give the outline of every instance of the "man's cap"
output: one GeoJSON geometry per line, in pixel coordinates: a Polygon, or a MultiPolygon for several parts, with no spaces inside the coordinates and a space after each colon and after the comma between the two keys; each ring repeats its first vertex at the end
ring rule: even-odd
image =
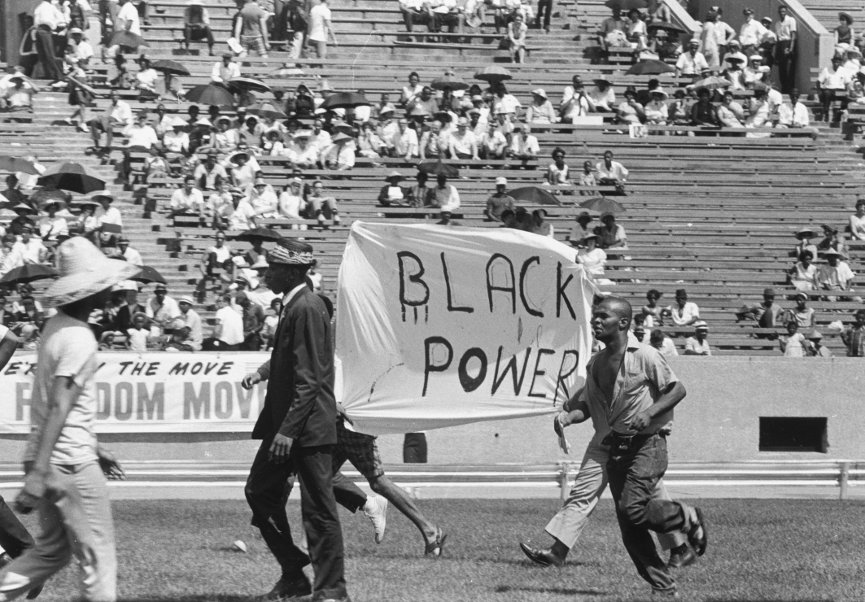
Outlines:
{"type": "Polygon", "coordinates": [[[341,132],[332,137],[332,143],[336,144],[345,143],[349,141],[353,140],[353,138],[345,133],[341,132]]]}
{"type": "Polygon", "coordinates": [[[234,55],[231,53],[230,53],[226,52],[228,53],[223,53],[222,56],[223,59],[233,59],[234,55]]]}
{"type": "Polygon", "coordinates": [[[508,182],[506,177],[501,176],[496,178],[495,183],[496,186],[503,185],[507,186],[508,182]]]}
{"type": "Polygon", "coordinates": [[[708,331],[708,325],[705,321],[701,320],[700,320],[696,322],[695,321],[694,326],[695,330],[704,330],[708,331]]]}
{"type": "Polygon", "coordinates": [[[761,20],[762,23],[772,23],[773,21],[774,20],[770,17],[766,16],[767,17],[763,17],[761,20]]]}
{"type": "Polygon", "coordinates": [[[764,297],[765,296],[773,296],[773,298],[776,294],[776,291],[772,288],[765,288],[763,292],[764,297]]]}
{"type": "Polygon", "coordinates": [[[801,299],[808,300],[809,298],[808,294],[804,291],[800,291],[795,294],[794,299],[796,300],[801,299]]]}
{"type": "Polygon", "coordinates": [[[399,180],[404,179],[404,176],[399,172],[395,170],[389,173],[385,179],[387,180],[385,181],[395,180],[393,179],[399,180]]]}
{"type": "Polygon", "coordinates": [[[69,30],[69,35],[79,34],[83,35],[83,30],[77,27],[74,27],[69,30]]]}
{"type": "Polygon", "coordinates": [[[816,235],[813,229],[809,227],[804,227],[799,230],[795,233],[796,238],[812,238],[816,235]]]}
{"type": "Polygon", "coordinates": [[[684,295],[687,296],[687,292],[686,289],[682,288],[675,290],[675,295],[678,296],[684,295]]]}
{"type": "Polygon", "coordinates": [[[592,81],[596,86],[600,86],[604,85],[607,86],[611,86],[612,84],[610,81],[605,78],[596,78],[592,81]]]}
{"type": "Polygon", "coordinates": [[[831,248],[823,252],[823,254],[825,258],[834,257],[843,257],[843,254],[839,252],[835,249],[831,248]]]}
{"type": "Polygon", "coordinates": [[[540,88],[536,88],[531,91],[532,94],[547,99],[547,95],[544,89],[540,88]]]}
{"type": "Polygon", "coordinates": [[[117,244],[129,244],[129,240],[126,236],[122,235],[117,239],[117,244]]]}
{"type": "Polygon", "coordinates": [[[298,139],[309,138],[314,134],[311,130],[298,130],[293,136],[294,139],[298,139]]]}
{"type": "Polygon", "coordinates": [[[754,14],[754,10],[748,7],[747,7],[743,10],[743,14],[746,15],[752,15],[754,14]]]}
{"type": "Polygon", "coordinates": [[[277,243],[267,255],[267,260],[269,264],[277,264],[307,266],[311,265],[313,261],[313,247],[309,244],[304,242],[291,239],[280,239],[277,243]]]}
{"type": "Polygon", "coordinates": [[[255,179],[253,185],[254,187],[261,186],[265,186],[267,185],[266,181],[263,178],[259,177],[255,179]]]}
{"type": "Polygon", "coordinates": [[[754,54],[754,55],[749,56],[749,61],[762,61],[763,59],[763,57],[762,56],[758,54],[754,54]]]}
{"type": "Polygon", "coordinates": [[[167,291],[167,285],[164,283],[156,283],[155,288],[154,286],[154,291],[167,291]]]}
{"type": "Polygon", "coordinates": [[[689,46],[698,46],[700,45],[700,41],[697,39],[692,39],[688,41],[689,46]]]}
{"type": "Polygon", "coordinates": [[[178,303],[185,303],[190,305],[194,305],[194,303],[192,297],[188,295],[185,295],[178,298],[178,303]]]}
{"type": "Polygon", "coordinates": [[[582,237],[582,240],[585,241],[591,239],[596,239],[599,237],[593,232],[589,232],[582,237]]]}

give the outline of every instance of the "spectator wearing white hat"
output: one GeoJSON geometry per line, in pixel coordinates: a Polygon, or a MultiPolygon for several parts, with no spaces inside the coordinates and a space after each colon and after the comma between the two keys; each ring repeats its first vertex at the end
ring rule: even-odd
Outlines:
{"type": "Polygon", "coordinates": [[[92,45],[83,38],[84,34],[83,30],[78,27],[74,27],[69,30],[69,40],[66,52],[67,56],[72,56],[79,67],[86,70],[89,68],[90,59],[94,56],[94,51],[92,45]]]}
{"type": "Polygon", "coordinates": [[[578,249],[576,261],[581,264],[588,274],[595,279],[603,278],[607,256],[605,252],[597,246],[598,236],[591,232],[582,237],[582,247],[578,249]]]}
{"type": "Polygon", "coordinates": [[[468,127],[469,123],[467,117],[460,117],[457,122],[457,128],[455,132],[451,133],[448,140],[449,150],[449,156],[453,159],[462,159],[479,160],[477,141],[474,134],[468,127]]]}
{"type": "MultiPolygon", "coordinates": [[[[825,291],[831,291],[834,293],[825,297],[829,302],[834,302],[838,296],[836,292],[853,292],[852,285],[855,274],[846,262],[841,260],[842,255],[837,251],[833,249],[829,249],[823,253],[827,263],[818,270],[816,278],[816,282],[818,289],[825,291]]],[[[855,301],[861,301],[861,297],[845,295],[842,298],[851,298],[855,301]]]]}
{"type": "Polygon", "coordinates": [[[201,350],[203,339],[202,321],[198,313],[193,308],[194,302],[191,296],[185,295],[178,298],[178,305],[180,312],[177,321],[181,327],[187,327],[190,329],[189,333],[188,344],[196,351],[201,350]]]}
{"type": "Polygon", "coordinates": [[[709,65],[704,55],[699,50],[700,42],[697,38],[689,40],[687,51],[679,55],[676,64],[676,68],[675,77],[687,76],[695,78],[700,76],[703,72],[709,70],[709,65]]]}
{"type": "Polygon", "coordinates": [[[700,320],[694,323],[694,336],[686,338],[685,349],[685,355],[689,355],[712,356],[711,348],[707,339],[708,331],[708,324],[704,321],[700,320]]]}
{"type": "Polygon", "coordinates": [[[668,110],[667,103],[668,95],[662,88],[657,88],[650,91],[651,100],[645,105],[644,111],[645,119],[647,124],[664,125],[668,122],[668,110]]]}
{"type": "Polygon", "coordinates": [[[537,88],[532,91],[533,100],[526,111],[526,122],[533,124],[549,124],[558,122],[558,117],[552,103],[550,102],[544,89],[537,88]]]}
{"type": "Polygon", "coordinates": [[[758,52],[760,44],[764,36],[767,32],[766,28],[758,21],[754,17],[754,10],[750,8],[744,8],[743,13],[745,20],[740,28],[739,35],[739,40],[742,46],[742,51],[749,56],[758,52]]]}
{"type": "Polygon", "coordinates": [[[497,177],[495,181],[496,191],[487,198],[486,205],[484,211],[485,218],[489,221],[501,221],[502,212],[506,210],[514,210],[515,205],[515,201],[507,192],[508,180],[504,177],[497,177]]]}
{"type": "Polygon", "coordinates": [[[168,295],[167,290],[167,285],[163,283],[157,283],[154,288],[154,293],[145,305],[145,313],[152,321],[152,333],[155,337],[161,335],[164,330],[173,326],[173,322],[180,314],[180,310],[175,299],[168,295]]]}
{"type": "Polygon", "coordinates": [[[807,350],[807,355],[810,357],[831,358],[833,354],[831,350],[822,344],[822,335],[817,329],[813,328],[804,334],[809,343],[809,346],[807,350]]]}

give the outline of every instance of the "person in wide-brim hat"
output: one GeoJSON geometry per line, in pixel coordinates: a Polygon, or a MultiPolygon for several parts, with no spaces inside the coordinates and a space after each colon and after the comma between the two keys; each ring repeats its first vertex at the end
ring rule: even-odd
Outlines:
{"type": "Polygon", "coordinates": [[[82,237],[74,237],[59,245],[57,249],[59,277],[48,287],[44,297],[47,303],[54,306],[62,306],[82,300],[112,287],[120,282],[130,279],[141,271],[141,267],[124,261],[109,259],[90,241],[82,237]]]}

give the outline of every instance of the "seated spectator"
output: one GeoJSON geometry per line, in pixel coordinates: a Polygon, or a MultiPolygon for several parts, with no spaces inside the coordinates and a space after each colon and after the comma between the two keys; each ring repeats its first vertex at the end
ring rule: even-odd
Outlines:
{"type": "Polygon", "coordinates": [[[865,241],[865,197],[861,198],[857,199],[855,207],[855,214],[851,215],[849,219],[849,230],[852,240],[865,241]]]}
{"type": "Polygon", "coordinates": [[[808,127],[810,123],[810,119],[807,107],[799,101],[800,95],[795,89],[789,94],[790,104],[783,104],[779,107],[778,112],[779,118],[777,127],[782,128],[801,128],[808,127]]]}
{"type": "Polygon", "coordinates": [[[684,289],[677,289],[675,295],[675,304],[667,307],[662,313],[663,318],[670,317],[673,325],[681,327],[691,325],[700,319],[699,308],[696,303],[688,301],[687,291],[684,289]]]}
{"type": "Polygon", "coordinates": [[[838,229],[826,224],[822,224],[823,238],[817,245],[818,252],[833,249],[845,256],[847,256],[847,247],[843,236],[838,229]]]}
{"type": "Polygon", "coordinates": [[[456,132],[452,133],[449,138],[449,156],[453,159],[462,159],[479,160],[477,141],[474,135],[468,128],[469,123],[467,117],[460,117],[457,122],[457,128],[456,132]]]}
{"type": "MultiPolygon", "coordinates": [[[[201,0],[189,0],[187,8],[184,11],[183,21],[184,27],[184,47],[188,52],[191,41],[195,41],[206,40],[208,47],[209,55],[213,56],[213,49],[215,42],[213,34],[210,25],[210,19],[207,9],[203,7],[201,0]]],[[[214,80],[215,81],[227,81],[235,77],[239,77],[239,70],[237,74],[226,79],[214,80]]],[[[233,58],[232,53],[227,53],[229,59],[233,58]]]]}
{"type": "Polygon", "coordinates": [[[246,151],[242,150],[232,154],[229,160],[234,164],[230,171],[230,177],[234,186],[245,189],[252,185],[259,170],[257,164],[251,161],[251,155],[246,151]]]}
{"type": "Polygon", "coordinates": [[[161,152],[160,148],[156,146],[152,146],[149,151],[149,155],[145,159],[143,169],[144,173],[143,178],[144,183],[152,182],[159,178],[168,176],[170,171],[170,167],[168,162],[161,152]]]}
{"type": "Polygon", "coordinates": [[[202,349],[206,351],[239,351],[244,340],[243,317],[231,304],[232,300],[231,294],[222,294],[217,297],[216,306],[215,322],[211,336],[203,341],[202,349]]]}
{"type": "Polygon", "coordinates": [[[0,96],[0,111],[13,113],[20,112],[33,113],[33,97],[39,91],[34,82],[21,73],[17,73],[9,79],[9,83],[0,96]]]}
{"type": "Polygon", "coordinates": [[[22,203],[26,204],[28,197],[21,189],[19,180],[14,174],[10,174],[5,178],[6,185],[6,189],[1,192],[7,203],[2,206],[3,209],[10,209],[16,205],[22,203]]]}
{"type": "Polygon", "coordinates": [[[320,226],[324,226],[326,218],[332,219],[333,226],[340,225],[340,217],[338,213],[337,202],[335,198],[331,196],[325,196],[323,190],[323,184],[321,180],[315,180],[312,186],[312,189],[307,197],[307,212],[311,218],[317,219],[320,226]]]}
{"type": "Polygon", "coordinates": [[[228,183],[229,179],[228,174],[223,166],[217,162],[218,154],[215,152],[207,152],[204,162],[198,164],[193,172],[194,185],[201,190],[216,190],[218,184],[224,181],[228,183]]]}
{"type": "Polygon", "coordinates": [[[583,166],[583,171],[580,175],[579,186],[585,190],[580,190],[580,195],[585,196],[591,196],[595,194],[594,188],[598,185],[597,173],[595,168],[591,161],[585,160],[583,166]]]}
{"type": "Polygon", "coordinates": [[[127,346],[130,351],[142,353],[148,351],[148,340],[150,336],[149,319],[145,313],[141,312],[136,312],[132,318],[132,326],[126,330],[127,340],[127,346]]]}
{"type": "Polygon", "coordinates": [[[264,325],[264,311],[260,306],[250,301],[246,294],[242,293],[238,293],[235,299],[235,303],[239,307],[241,314],[243,326],[243,342],[241,343],[240,350],[247,351],[260,351],[262,342],[260,333],[264,325]]]}
{"type": "Polygon", "coordinates": [[[627,31],[628,25],[621,15],[621,9],[617,7],[612,8],[612,15],[603,20],[598,31],[598,40],[603,52],[606,54],[610,48],[620,48],[628,46],[627,31]]]}
{"type": "Polygon", "coordinates": [[[798,291],[810,291],[816,289],[816,281],[817,269],[816,265],[812,263],[813,259],[812,251],[806,250],[799,253],[798,260],[788,273],[788,283],[795,287],[798,291]]]}
{"type": "Polygon", "coordinates": [[[234,265],[232,261],[232,250],[225,242],[226,236],[224,232],[217,231],[214,237],[215,244],[203,252],[199,266],[201,277],[196,287],[197,301],[204,304],[210,286],[215,283],[217,294],[224,292],[233,280],[234,274],[234,265]]]}
{"type": "Polygon", "coordinates": [[[432,117],[438,110],[438,102],[433,96],[433,91],[431,87],[427,86],[423,86],[419,95],[413,97],[405,104],[406,114],[414,118],[432,117]]]}
{"type": "Polygon", "coordinates": [[[624,96],[625,100],[617,106],[616,112],[618,122],[628,124],[632,123],[637,124],[642,123],[645,119],[645,108],[637,101],[636,94],[636,89],[632,86],[628,86],[625,91],[624,96]]]}
{"type": "Polygon", "coordinates": [[[508,145],[505,135],[500,129],[494,120],[488,124],[487,131],[483,134],[478,142],[479,155],[484,159],[504,159],[507,153],[508,145]]]}
{"type": "Polygon", "coordinates": [[[582,245],[582,240],[590,233],[594,232],[587,226],[594,220],[588,212],[583,211],[575,219],[576,224],[571,229],[565,239],[572,245],[578,247],[582,245]]]}
{"type": "Polygon", "coordinates": [[[774,289],[770,288],[765,288],[763,294],[763,302],[758,306],[757,321],[759,327],[764,328],[775,328],[781,326],[784,321],[785,311],[783,307],[775,303],[776,293],[774,289]]]}
{"type": "Polygon", "coordinates": [[[48,251],[45,247],[40,239],[33,237],[33,226],[26,225],[21,228],[20,235],[20,240],[14,244],[11,252],[13,256],[17,256],[14,268],[18,265],[35,264],[42,264],[46,263],[48,256],[48,251]]]}
{"type": "Polygon", "coordinates": [[[375,131],[375,127],[373,123],[369,121],[364,121],[357,139],[357,154],[362,157],[371,158],[379,158],[385,154],[386,149],[384,141],[378,135],[375,131]]]}
{"type": "Polygon", "coordinates": [[[545,91],[541,88],[537,88],[532,91],[533,102],[526,110],[526,121],[531,124],[535,123],[542,124],[549,124],[556,123],[558,120],[556,112],[545,91]]]}
{"type": "Polygon", "coordinates": [[[603,186],[616,186],[616,194],[625,194],[625,190],[624,186],[628,178],[629,172],[621,163],[613,160],[613,152],[608,150],[604,154],[603,160],[595,165],[597,184],[603,186]]]}
{"type": "Polygon", "coordinates": [[[233,212],[234,207],[228,181],[223,180],[218,183],[215,190],[208,197],[204,209],[204,216],[207,223],[211,224],[214,229],[224,229],[226,224],[220,220],[225,219],[233,212]]]}
{"type": "Polygon", "coordinates": [[[95,215],[97,204],[94,203],[83,204],[76,226],[78,232],[96,245],[99,246],[99,236],[101,225],[101,220],[95,215]]]}
{"type": "Polygon", "coordinates": [[[402,118],[397,121],[397,131],[389,138],[384,138],[385,145],[389,145],[391,156],[402,158],[408,161],[419,157],[419,141],[416,130],[412,127],[409,127],[406,119],[402,118]]]}
{"type": "Polygon", "coordinates": [[[527,124],[522,124],[517,127],[512,139],[508,153],[508,157],[515,158],[525,163],[538,157],[540,150],[537,138],[531,134],[530,126],[527,124]]]}
{"type": "Polygon", "coordinates": [[[806,353],[806,348],[809,344],[803,333],[798,332],[799,326],[796,321],[788,321],[785,326],[787,331],[787,335],[781,336],[779,340],[780,349],[785,357],[805,357],[806,353]]]}
{"type": "Polygon", "coordinates": [[[597,235],[593,233],[588,233],[582,240],[583,247],[579,248],[577,254],[576,261],[583,266],[587,274],[597,281],[599,279],[603,279],[605,272],[604,270],[607,258],[606,253],[601,249],[597,247],[597,235]]]}
{"type": "Polygon", "coordinates": [[[487,221],[501,221],[501,213],[507,209],[514,210],[515,206],[515,201],[506,191],[508,183],[506,177],[497,177],[495,183],[496,187],[496,191],[487,198],[484,214],[487,221]]]}
{"type": "Polygon", "coordinates": [[[841,333],[841,338],[847,349],[847,357],[865,357],[865,309],[858,309],[854,315],[854,323],[841,333]]]}
{"type": "Polygon", "coordinates": [[[247,195],[247,200],[253,209],[256,218],[271,219],[278,216],[278,199],[273,189],[264,179],[259,177],[254,182],[247,195]]]}
{"type": "MultiPolygon", "coordinates": [[[[402,15],[404,23],[408,32],[413,32],[414,24],[425,24],[432,32],[431,16],[426,4],[423,0],[399,0],[399,9],[402,15]]],[[[409,79],[410,83],[408,96],[411,98],[413,89],[419,86],[418,82],[419,78],[416,73],[413,73],[416,79],[413,86],[411,83],[411,75],[409,79]]],[[[414,41],[410,35],[408,41],[414,41]]],[[[406,94],[404,92],[403,97],[405,103],[406,94]]]]}
{"type": "Polygon", "coordinates": [[[233,120],[228,115],[221,115],[215,119],[214,123],[215,129],[212,133],[210,143],[207,148],[211,150],[215,149],[222,153],[228,154],[236,150],[240,143],[240,133],[238,129],[233,126],[233,120]]]}
{"type": "Polygon", "coordinates": [[[676,64],[675,76],[678,80],[681,76],[686,76],[696,78],[702,75],[704,71],[709,71],[709,67],[705,57],[699,50],[700,44],[699,40],[695,38],[689,41],[688,46],[688,50],[679,55],[676,64]]]}
{"type": "Polygon", "coordinates": [[[707,88],[700,88],[697,93],[698,99],[691,109],[691,124],[694,126],[704,126],[719,127],[720,124],[715,107],[711,101],[711,91],[707,88]]]}
{"type": "Polygon", "coordinates": [[[745,322],[753,322],[756,327],[759,315],[761,315],[762,311],[759,305],[751,306],[744,304],[735,312],[736,319],[736,323],[745,322]]]}
{"type": "Polygon", "coordinates": [[[151,322],[151,332],[157,336],[163,334],[165,330],[173,327],[174,320],[180,316],[180,311],[175,299],[167,294],[167,285],[163,283],[157,283],[154,288],[154,295],[149,299],[145,305],[145,313],[151,322]]]}
{"type": "Polygon", "coordinates": [[[130,240],[122,235],[117,238],[117,245],[119,257],[121,257],[131,264],[140,266],[144,265],[142,258],[138,250],[130,247],[130,240]]]}
{"type": "Polygon", "coordinates": [[[443,173],[437,174],[437,184],[430,194],[431,198],[432,206],[440,208],[442,212],[454,213],[460,206],[460,196],[455,186],[448,183],[447,176],[443,173]]]}
{"type": "MultiPolygon", "coordinates": [[[[640,342],[644,342],[646,332],[645,327],[641,320],[640,321],[641,316],[635,316],[633,322],[633,333],[636,339],[640,342]]],[[[645,341],[647,343],[649,341],[645,341]]]]}
{"type": "Polygon", "coordinates": [[[327,168],[341,171],[353,169],[356,159],[355,148],[356,148],[355,141],[352,137],[344,133],[340,133],[332,137],[333,146],[324,159],[324,163],[327,168]]]}
{"type": "Polygon", "coordinates": [[[416,178],[416,184],[409,189],[408,201],[411,206],[416,207],[423,207],[434,206],[436,201],[434,189],[427,186],[428,176],[426,172],[418,171],[416,178]]]}
{"type": "Polygon", "coordinates": [[[133,119],[132,111],[130,105],[124,101],[120,100],[116,91],[112,91],[109,96],[109,104],[103,112],[99,115],[90,120],[87,124],[89,126],[95,149],[100,147],[99,141],[103,132],[106,136],[106,143],[104,148],[110,148],[113,141],[114,127],[126,128],[132,125],[133,119]]]}
{"type": "Polygon", "coordinates": [[[637,53],[644,51],[647,47],[647,33],[646,24],[639,9],[633,8],[628,11],[627,33],[627,37],[631,48],[637,53]]]}
{"type": "Polygon", "coordinates": [[[711,356],[712,354],[710,345],[707,339],[708,331],[708,324],[701,320],[694,323],[695,330],[693,336],[686,339],[685,348],[685,355],[711,356]]]}
{"type": "Polygon", "coordinates": [[[160,76],[159,72],[152,68],[149,58],[142,55],[136,61],[139,65],[139,70],[135,76],[135,84],[141,99],[151,99],[159,96],[156,85],[160,76]]]}
{"type": "Polygon", "coordinates": [[[813,328],[804,334],[809,344],[806,348],[807,354],[810,357],[831,358],[833,354],[830,349],[822,344],[822,334],[814,328],[813,328]]]}
{"type": "Polygon", "coordinates": [[[645,105],[644,112],[646,124],[665,125],[668,120],[668,107],[666,102],[668,98],[668,94],[660,87],[651,91],[651,100],[645,105]]]}
{"type": "Polygon", "coordinates": [[[322,160],[330,151],[333,146],[329,141],[326,147],[320,147],[314,140],[314,135],[312,131],[308,130],[298,130],[291,138],[290,142],[285,147],[284,154],[294,166],[304,169],[308,169],[315,168],[321,158],[322,160]]]}
{"type": "Polygon", "coordinates": [[[771,85],[770,76],[771,69],[767,66],[763,65],[763,57],[758,54],[750,55],[748,65],[744,70],[743,76],[746,88],[753,90],[756,84],[771,85]]]}
{"type": "Polygon", "coordinates": [[[508,46],[514,63],[524,63],[526,54],[526,39],[528,28],[522,13],[515,13],[513,19],[507,26],[507,36],[508,46]]]}
{"type": "Polygon", "coordinates": [[[533,223],[531,231],[536,234],[553,238],[555,237],[555,233],[554,226],[545,218],[549,215],[546,210],[542,208],[538,208],[533,210],[531,215],[533,223]]]}
{"type": "Polygon", "coordinates": [[[788,311],[788,321],[795,321],[800,328],[814,327],[815,323],[815,309],[806,306],[809,298],[807,293],[799,291],[795,296],[796,307],[788,311]]]}
{"type": "Polygon", "coordinates": [[[662,356],[666,358],[679,356],[678,352],[671,338],[665,335],[663,331],[659,329],[653,329],[650,335],[649,344],[658,350],[662,356]]]}
{"type": "Polygon", "coordinates": [[[616,105],[616,97],[610,81],[603,78],[598,78],[593,80],[594,86],[589,90],[588,97],[588,105],[594,112],[614,112],[616,105]]]}
{"type": "Polygon", "coordinates": [[[595,232],[598,236],[598,246],[603,249],[627,249],[627,237],[624,227],[617,223],[614,213],[604,213],[601,217],[602,225],[596,228],[595,232]]]}
{"type": "Polygon", "coordinates": [[[837,121],[836,117],[831,117],[831,105],[836,100],[841,100],[841,110],[846,108],[846,97],[845,93],[849,84],[853,79],[847,71],[842,65],[843,59],[837,55],[832,57],[831,61],[831,65],[822,69],[817,79],[817,85],[822,111],[823,120],[828,123],[837,121]]]}
{"type": "Polygon", "coordinates": [[[392,171],[386,178],[387,183],[381,189],[378,198],[379,205],[388,206],[393,205],[400,206],[407,205],[409,194],[400,184],[404,177],[398,171],[392,171]]]}
{"type": "Polygon", "coordinates": [[[569,176],[569,166],[564,162],[565,152],[561,147],[556,147],[552,153],[553,162],[548,167],[545,176],[545,182],[550,186],[570,185],[569,176]]]}
{"type": "Polygon", "coordinates": [[[272,300],[269,309],[265,313],[265,317],[261,335],[265,351],[272,349],[276,331],[279,321],[279,317],[281,313],[281,298],[277,297],[272,300]]]}
{"type": "Polygon", "coordinates": [[[802,252],[807,251],[811,253],[812,258],[817,257],[817,246],[811,243],[811,239],[815,237],[815,232],[810,227],[802,227],[795,235],[795,236],[799,242],[794,248],[791,254],[795,257],[798,257],[802,252]]]}
{"type": "Polygon", "coordinates": [[[180,350],[197,351],[201,350],[203,339],[202,321],[200,316],[193,308],[193,299],[189,296],[181,296],[178,300],[178,305],[181,313],[176,322],[184,329],[188,329],[188,332],[176,343],[181,343],[189,347],[189,349],[177,349],[180,350]]]}
{"type": "Polygon", "coordinates": [[[572,85],[565,87],[559,107],[559,111],[562,123],[574,123],[574,119],[587,116],[593,108],[592,102],[589,96],[586,94],[584,85],[579,75],[574,75],[572,79],[572,85]]]}
{"type": "Polygon", "coordinates": [[[663,325],[663,309],[657,304],[663,294],[656,289],[650,289],[646,294],[647,303],[641,309],[639,314],[642,318],[646,328],[652,328],[663,325]]]}
{"type": "Polygon", "coordinates": [[[720,123],[723,127],[739,128],[743,127],[744,111],[742,107],[738,102],[734,101],[734,96],[732,91],[728,89],[724,91],[721,104],[717,107],[717,116],[720,123]]]}
{"type": "MultiPolygon", "coordinates": [[[[830,249],[823,253],[827,263],[818,270],[816,279],[817,289],[825,291],[853,292],[852,283],[855,276],[847,263],[841,260],[841,254],[833,249],[830,249]]],[[[835,302],[837,295],[827,295],[826,299],[831,302],[835,302]]],[[[859,297],[852,297],[854,301],[859,301],[859,297]]],[[[845,295],[844,298],[851,298],[845,295]]]]}
{"type": "Polygon", "coordinates": [[[39,235],[42,240],[57,243],[59,237],[65,238],[69,236],[68,221],[63,217],[58,215],[58,211],[64,208],[64,203],[61,201],[54,201],[45,205],[44,210],[48,214],[39,221],[39,235]]]}
{"type": "Polygon", "coordinates": [[[184,178],[182,187],[175,190],[172,194],[170,201],[169,208],[172,215],[202,215],[204,208],[204,200],[201,191],[195,187],[195,179],[193,175],[189,175],[184,178]]]}
{"type": "MultiPolygon", "coordinates": [[[[758,128],[771,126],[770,120],[770,108],[766,90],[762,88],[756,88],[749,102],[748,111],[748,116],[744,123],[744,127],[749,128],[758,128]]],[[[755,134],[747,134],[751,137],[755,137],[755,134]]]]}
{"type": "Polygon", "coordinates": [[[651,100],[653,91],[661,89],[661,84],[659,79],[655,78],[648,79],[646,89],[641,89],[636,92],[636,100],[640,105],[644,106],[651,100]]]}

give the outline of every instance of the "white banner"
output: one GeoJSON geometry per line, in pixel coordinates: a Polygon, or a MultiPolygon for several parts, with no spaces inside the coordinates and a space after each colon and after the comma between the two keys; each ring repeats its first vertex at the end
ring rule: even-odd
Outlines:
{"type": "Polygon", "coordinates": [[[511,229],[353,223],[339,273],[336,351],[342,365],[342,402],[358,430],[377,434],[410,432],[486,420],[522,417],[552,412],[582,384],[590,348],[589,316],[594,289],[580,265],[574,263],[575,250],[554,239],[511,229]]]}
{"type": "MultiPolygon", "coordinates": [[[[96,374],[97,404],[97,433],[190,433],[227,432],[250,433],[263,405],[266,383],[246,392],[240,385],[243,376],[254,370],[270,357],[270,353],[152,353],[100,352],[98,356],[100,365],[96,374]]],[[[0,407],[0,433],[27,434],[30,429],[30,403],[36,354],[15,354],[0,376],[0,390],[5,392],[0,407]]]]}

